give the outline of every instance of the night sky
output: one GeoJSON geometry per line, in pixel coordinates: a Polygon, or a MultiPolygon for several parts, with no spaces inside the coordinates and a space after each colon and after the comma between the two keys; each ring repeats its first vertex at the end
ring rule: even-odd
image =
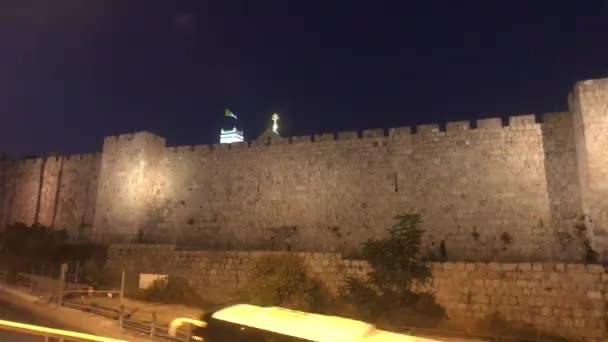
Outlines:
{"type": "Polygon", "coordinates": [[[358,1],[242,0],[192,1],[0,0],[0,151],[19,156],[48,152],[76,153],[101,151],[103,136],[145,130],[167,137],[169,145],[216,144],[225,106],[241,118],[247,139],[253,139],[269,125],[272,111],[282,114],[282,134],[286,136],[371,128],[383,128],[466,119],[566,110],[568,93],[575,80],[608,77],[608,1],[581,0],[521,1],[358,1]]]}

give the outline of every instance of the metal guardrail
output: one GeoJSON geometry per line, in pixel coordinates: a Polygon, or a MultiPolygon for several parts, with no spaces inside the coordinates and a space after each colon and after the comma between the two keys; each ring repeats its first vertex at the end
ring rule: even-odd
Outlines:
{"type": "Polygon", "coordinates": [[[136,309],[129,310],[121,306],[118,310],[114,309],[91,305],[77,303],[69,301],[64,301],[61,305],[66,307],[79,310],[90,313],[117,321],[121,329],[132,331],[152,337],[157,337],[165,340],[185,342],[191,340],[191,331],[188,326],[178,331],[174,331],[173,336],[170,332],[170,326],[161,324],[157,321],[157,316],[155,312],[140,311],[136,309]]]}
{"type": "Polygon", "coordinates": [[[63,342],[71,341],[78,342],[126,342],[128,341],[81,333],[73,331],[52,328],[9,321],[0,320],[0,330],[3,330],[25,334],[44,337],[47,342],[51,337],[63,342]]]}
{"type": "MultiPolygon", "coordinates": [[[[129,330],[170,341],[190,341],[189,334],[190,330],[183,331],[177,331],[174,336],[170,336],[169,331],[169,326],[160,324],[157,320],[155,312],[147,312],[136,310],[128,310],[122,305],[123,291],[108,289],[98,289],[94,290],[94,295],[117,294],[121,300],[121,305],[119,310],[92,305],[79,303],[69,300],[68,295],[73,294],[89,294],[88,286],[84,284],[68,283],[62,280],[24,273],[17,273],[17,285],[28,289],[32,292],[41,291],[49,296],[48,300],[62,306],[79,310],[117,321],[122,329],[129,330]]],[[[0,271],[1,280],[7,271],[0,271]]]]}

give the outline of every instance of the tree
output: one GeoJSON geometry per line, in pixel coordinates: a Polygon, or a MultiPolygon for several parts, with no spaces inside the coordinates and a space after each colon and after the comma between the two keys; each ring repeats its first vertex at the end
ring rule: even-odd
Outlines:
{"type": "Polygon", "coordinates": [[[369,262],[373,269],[369,275],[369,280],[372,286],[376,288],[383,294],[392,294],[396,298],[404,300],[411,292],[412,283],[416,281],[421,284],[428,284],[432,279],[429,267],[420,261],[419,255],[422,238],[424,231],[421,227],[421,219],[419,214],[402,214],[395,217],[396,223],[388,230],[389,236],[383,239],[371,239],[364,243],[362,253],[364,258],[369,262]]]}
{"type": "Polygon", "coordinates": [[[432,274],[429,266],[420,260],[420,248],[424,231],[420,226],[422,222],[419,214],[409,213],[395,216],[396,223],[388,230],[388,237],[381,239],[371,239],[363,244],[362,256],[372,267],[365,280],[352,277],[347,279],[346,285],[342,290],[342,299],[356,307],[361,318],[368,320],[394,314],[398,317],[403,317],[403,310],[409,310],[417,317],[422,317],[426,320],[426,324],[432,324],[446,315],[443,308],[435,303],[434,299],[430,294],[416,293],[412,290],[414,285],[428,285],[432,280],[432,274]]]}

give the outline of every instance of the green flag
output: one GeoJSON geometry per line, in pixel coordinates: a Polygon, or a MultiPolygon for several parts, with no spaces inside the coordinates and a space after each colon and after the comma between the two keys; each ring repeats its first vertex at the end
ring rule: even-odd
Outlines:
{"type": "Polygon", "coordinates": [[[233,112],[226,108],[225,111],[225,116],[229,117],[233,117],[233,118],[237,119],[236,115],[233,112]]]}

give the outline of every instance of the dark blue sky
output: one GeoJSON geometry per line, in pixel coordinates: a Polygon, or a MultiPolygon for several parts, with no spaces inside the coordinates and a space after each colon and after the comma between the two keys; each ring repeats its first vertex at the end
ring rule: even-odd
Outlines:
{"type": "Polygon", "coordinates": [[[52,151],[63,153],[100,151],[103,136],[142,130],[151,131],[166,137],[171,145],[215,143],[224,108],[228,107],[242,119],[248,138],[254,138],[268,125],[271,111],[282,113],[283,135],[299,135],[323,132],[444,122],[450,120],[562,110],[566,108],[566,96],[575,80],[608,77],[608,2],[603,0],[499,1],[356,1],[242,0],[192,1],[0,0],[0,149],[14,156],[52,151]]]}

